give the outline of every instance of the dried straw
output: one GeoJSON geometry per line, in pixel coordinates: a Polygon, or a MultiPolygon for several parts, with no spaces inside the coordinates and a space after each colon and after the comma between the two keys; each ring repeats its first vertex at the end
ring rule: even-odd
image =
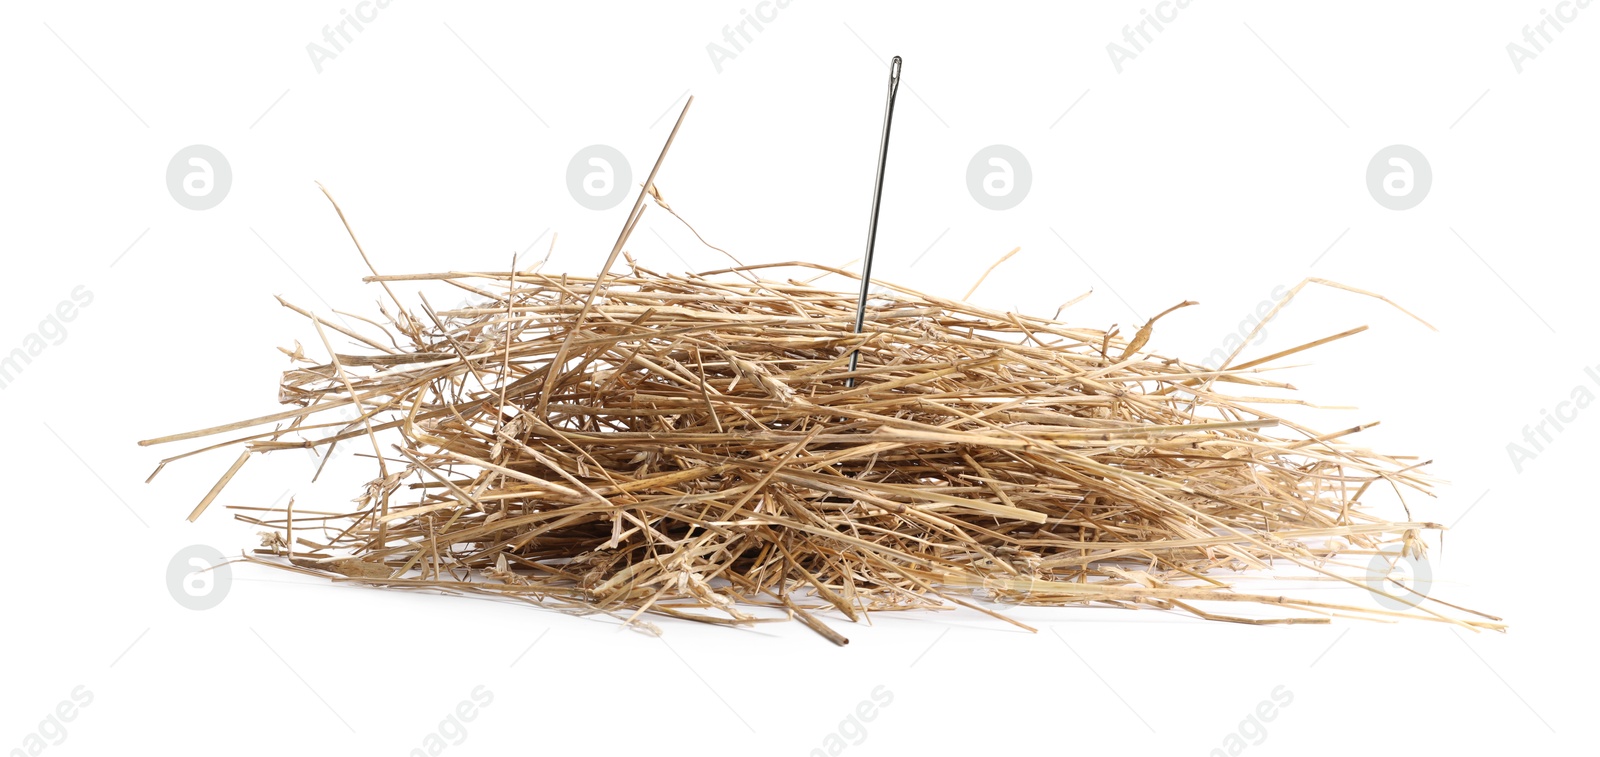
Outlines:
{"type": "Polygon", "coordinates": [[[1231,586],[1239,575],[1284,566],[1306,575],[1364,587],[1336,555],[1371,555],[1395,539],[1414,553],[1433,523],[1384,521],[1358,502],[1372,484],[1425,493],[1431,484],[1412,459],[1380,454],[1344,441],[1366,426],[1319,434],[1260,408],[1267,402],[1219,394],[1214,385],[1290,388],[1246,366],[1216,371],[1142,352],[1155,318],[1130,339],[1045,318],[1005,313],[885,284],[864,334],[851,334],[855,296],[801,281],[761,279],[756,273],[787,266],[850,277],[850,272],[809,263],[747,266],[695,275],[658,274],[628,259],[630,271],[589,278],[536,272],[456,272],[367,278],[374,282],[442,281],[475,293],[477,306],[384,314],[380,335],[362,334],[283,302],[311,320],[331,359],[320,363],[288,350],[301,364],[282,376],[281,413],[141,443],[154,444],[267,427],[204,449],[243,445],[245,450],[193,515],[198,516],[252,454],[370,440],[378,473],[349,512],[247,509],[236,517],[268,529],[252,560],[372,585],[493,594],[618,615],[636,623],[644,613],[737,625],[793,616],[838,644],[846,641],[820,618],[828,609],[854,622],[875,611],[960,605],[1005,617],[973,596],[1034,605],[1146,606],[1247,623],[1326,622],[1330,616],[1413,617],[1499,630],[1497,619],[1428,599],[1407,612],[1240,591],[1231,586]],[[1251,618],[1202,610],[1217,600],[1275,606],[1279,616],[1251,618]],[[329,330],[349,338],[359,350],[334,354],[329,330]],[[847,357],[859,347],[862,367],[847,373],[847,357]]]}
{"type": "Polygon", "coordinates": [[[1260,374],[1258,366],[1364,330],[1357,328],[1233,367],[1214,370],[1144,352],[1156,320],[1188,302],[1150,319],[1131,339],[882,284],[865,333],[853,334],[856,296],[813,285],[841,269],[798,262],[671,276],[628,260],[628,273],[611,272],[649,198],[676,217],[654,186],[664,147],[600,273],[589,278],[518,270],[380,276],[351,230],[352,241],[390,301],[367,334],[279,300],[310,321],[330,359],[319,364],[296,343],[279,392],[284,412],[142,442],[147,445],[250,431],[160,463],[228,446],[244,450],[189,516],[199,518],[253,455],[369,439],[377,474],[348,511],[239,507],[235,517],[266,529],[251,561],[373,586],[482,594],[617,616],[649,630],[644,613],[735,626],[793,617],[839,645],[847,640],[822,619],[832,613],[855,622],[875,611],[968,607],[1028,627],[974,598],[1022,604],[1148,607],[1249,624],[1324,623],[1335,616],[1426,619],[1473,629],[1504,629],[1497,618],[1364,579],[1340,556],[1357,556],[1359,565],[1394,546],[1420,557],[1427,522],[1384,520],[1359,502],[1373,484],[1426,494],[1432,483],[1414,459],[1381,454],[1345,441],[1370,424],[1322,434],[1260,408],[1297,400],[1230,397],[1214,385],[1291,389],[1260,374]],[[1240,591],[1235,584],[1254,573],[1282,571],[1354,586],[1413,605],[1407,612],[1240,591]],[[472,308],[406,310],[391,283],[441,281],[479,298],[472,308]],[[1276,614],[1255,618],[1203,609],[1219,601],[1267,606],[1276,614]],[[762,272],[810,268],[812,281],[763,279],[762,272]],[[336,352],[329,330],[351,340],[354,352],[336,352]]]}

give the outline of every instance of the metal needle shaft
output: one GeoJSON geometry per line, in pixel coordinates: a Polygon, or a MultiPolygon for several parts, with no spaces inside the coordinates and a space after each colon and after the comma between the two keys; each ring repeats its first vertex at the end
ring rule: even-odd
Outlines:
{"type": "MultiPolygon", "coordinates": [[[[894,106],[900,78],[902,61],[898,55],[892,59],[873,197],[866,250],[864,258],[854,328],[855,333],[859,334],[863,332],[878,221],[894,106]]],[[[856,369],[859,356],[859,347],[852,351],[849,362],[849,370],[853,373],[856,369]]],[[[847,381],[847,385],[853,387],[856,379],[852,375],[847,381]]]]}

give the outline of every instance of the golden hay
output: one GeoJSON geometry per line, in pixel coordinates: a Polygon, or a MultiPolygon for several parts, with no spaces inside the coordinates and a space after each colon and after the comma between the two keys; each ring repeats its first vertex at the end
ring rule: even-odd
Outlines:
{"type": "MultiPolygon", "coordinates": [[[[1250,368],[1355,330],[1224,371],[1144,353],[1153,319],[1131,339],[1043,318],[994,311],[885,284],[863,335],[851,333],[855,297],[801,281],[760,279],[761,265],[680,277],[655,273],[630,261],[631,271],[587,278],[530,271],[373,276],[371,282],[441,280],[474,293],[480,304],[455,310],[383,311],[382,335],[349,329],[306,312],[333,358],[323,364],[304,358],[282,378],[283,413],[142,443],[166,442],[264,426],[214,447],[244,445],[239,459],[196,510],[198,516],[251,454],[370,441],[377,474],[350,512],[298,510],[235,516],[268,529],[253,561],[379,586],[483,593],[617,615],[641,624],[644,612],[732,625],[794,617],[839,644],[846,640],[821,619],[832,612],[853,622],[869,612],[962,605],[1004,617],[972,596],[1033,605],[1145,606],[1249,623],[1327,622],[1329,616],[1414,617],[1498,630],[1498,619],[1414,595],[1406,612],[1237,591],[1232,578],[1281,565],[1323,580],[1366,586],[1336,554],[1371,556],[1387,543],[1417,554],[1427,522],[1389,522],[1364,510],[1359,500],[1372,484],[1424,493],[1431,484],[1413,461],[1348,444],[1358,427],[1320,434],[1218,390],[1218,385],[1288,388],[1250,368]],[[1248,618],[1201,609],[1213,600],[1273,605],[1276,616],[1248,618]],[[354,340],[360,350],[334,355],[328,329],[354,340]],[[845,369],[857,347],[861,369],[845,369]]],[[[788,263],[822,273],[851,274],[822,266],[788,263]]]]}

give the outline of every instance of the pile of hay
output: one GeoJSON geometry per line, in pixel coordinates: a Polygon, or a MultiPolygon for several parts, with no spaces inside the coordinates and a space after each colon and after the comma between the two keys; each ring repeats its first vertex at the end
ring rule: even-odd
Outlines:
{"type": "Polygon", "coordinates": [[[619,616],[642,628],[646,613],[734,626],[795,617],[838,645],[848,641],[820,617],[832,611],[854,622],[873,611],[964,606],[1006,618],[973,597],[1016,603],[1158,608],[1242,623],[1326,623],[1331,616],[1416,617],[1477,629],[1503,629],[1499,619],[1442,602],[1401,584],[1375,579],[1371,565],[1420,557],[1427,522],[1392,522],[1364,510],[1358,500],[1373,484],[1426,493],[1430,484],[1414,459],[1375,453],[1344,440],[1367,425],[1321,434],[1262,410],[1274,400],[1231,398],[1215,385],[1290,388],[1249,369],[1361,330],[1356,329],[1218,371],[1143,352],[1158,314],[1129,339],[1048,319],[997,312],[888,285],[862,334],[854,333],[857,297],[813,285],[818,278],[847,271],[803,263],[746,266],[686,276],[611,271],[651,198],[671,214],[654,181],[689,108],[690,96],[603,266],[593,278],[520,271],[381,276],[351,232],[352,241],[395,309],[356,329],[283,303],[312,321],[330,361],[318,364],[296,342],[279,398],[293,410],[140,443],[147,445],[269,427],[163,461],[239,444],[245,449],[189,516],[201,515],[253,454],[370,442],[376,474],[350,511],[245,508],[235,517],[267,529],[252,561],[369,585],[494,595],[619,616]],[[1354,606],[1235,590],[1237,577],[1279,569],[1368,589],[1384,601],[1354,606]],[[394,293],[392,281],[448,283],[479,298],[477,307],[411,312],[394,293]],[[1279,615],[1254,618],[1214,611],[1220,601],[1271,606],[1279,615]],[[810,280],[768,280],[755,272],[810,267],[810,280]],[[359,352],[337,353],[328,331],[346,336],[359,352]],[[1366,556],[1367,576],[1341,561],[1340,555],[1366,556]]]}
{"type": "MultiPolygon", "coordinates": [[[[352,511],[308,508],[236,515],[268,530],[251,560],[372,585],[492,594],[613,615],[645,626],[644,613],[733,625],[794,617],[839,644],[846,641],[825,619],[861,620],[867,612],[962,605],[1003,616],[980,598],[1034,605],[1146,606],[1244,623],[1325,622],[1332,616],[1414,617],[1498,630],[1497,619],[1413,595],[1406,611],[1238,591],[1230,583],[1254,572],[1287,568],[1307,576],[1367,587],[1360,570],[1388,544],[1416,553],[1431,522],[1388,521],[1364,510],[1359,499],[1372,485],[1426,494],[1430,484],[1414,459],[1381,454],[1347,442],[1360,427],[1325,434],[1296,425],[1218,387],[1285,387],[1252,367],[1326,340],[1223,371],[1143,352],[1151,323],[1130,339],[1045,318],[998,312],[885,284],[862,335],[852,333],[856,297],[754,266],[683,276],[654,273],[629,260],[629,271],[586,278],[529,271],[373,276],[371,282],[441,280],[470,292],[478,304],[451,310],[381,308],[384,319],[349,328],[305,311],[331,357],[325,363],[305,358],[282,378],[284,412],[142,444],[256,429],[207,449],[242,444],[240,458],[194,512],[204,510],[252,454],[358,444],[377,472],[352,511]],[[1216,602],[1270,604],[1271,617],[1241,617],[1216,602]],[[357,349],[336,352],[335,331],[357,349]],[[860,370],[846,371],[857,348],[860,370]]],[[[847,271],[791,262],[812,277],[847,271]]]]}

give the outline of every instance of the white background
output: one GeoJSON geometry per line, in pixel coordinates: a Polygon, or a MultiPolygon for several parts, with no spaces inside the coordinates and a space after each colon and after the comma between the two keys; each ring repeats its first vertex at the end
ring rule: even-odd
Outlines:
{"type": "MultiPolygon", "coordinates": [[[[563,753],[808,754],[881,685],[894,696],[846,754],[1065,753],[1210,754],[1280,684],[1294,697],[1246,754],[1327,754],[1352,750],[1569,753],[1593,729],[1586,683],[1596,674],[1588,621],[1599,409],[1585,409],[1518,473],[1505,447],[1581,385],[1600,395],[1583,367],[1598,364],[1593,287],[1598,7],[1584,10],[1518,73],[1506,50],[1553,2],[1299,4],[1195,0],[1118,73],[1106,51],[1150,3],[854,6],[794,0],[717,72],[707,51],[752,3],[604,3],[550,7],[393,2],[317,73],[307,52],[347,2],[8,5],[0,10],[1,206],[0,353],[19,347],[78,285],[94,299],[1,393],[9,558],[0,748],[17,749],[79,684],[94,695],[47,754],[409,754],[478,685],[495,697],[447,754],[563,753]],[[628,211],[583,209],[566,190],[566,162],[586,144],[614,145],[642,179],[689,91],[696,99],[657,186],[706,237],[747,261],[851,262],[863,247],[888,56],[906,58],[878,246],[878,277],[956,298],[1007,249],[1023,247],[973,298],[981,304],[1047,315],[1080,292],[1096,293],[1063,316],[1082,326],[1128,328],[1184,298],[1202,302],[1162,321],[1150,349],[1199,361],[1280,285],[1316,275],[1387,294],[1439,327],[1435,333],[1374,300],[1315,288],[1288,307],[1246,359],[1366,323],[1372,330],[1314,351],[1284,375],[1315,403],[1357,408],[1306,414],[1324,429],[1382,419],[1363,442],[1434,459],[1440,496],[1409,499],[1417,518],[1455,526],[1431,553],[1438,597],[1507,618],[1509,633],[1469,633],[1430,623],[1253,628],[1144,612],[1078,608],[1021,611],[1036,635],[970,612],[877,616],[837,649],[794,622],[738,631],[662,621],[663,639],[525,606],[335,586],[245,565],[216,609],[187,611],[168,594],[167,561],[191,543],[235,554],[256,544],[226,506],[338,506],[367,472],[356,458],[313,488],[307,459],[291,453],[252,463],[198,524],[183,519],[236,453],[190,457],[143,484],[157,460],[192,447],[138,448],[136,440],[273,412],[282,353],[296,338],[320,356],[315,331],[272,299],[374,315],[378,294],[315,180],[332,190],[382,272],[501,268],[557,245],[547,271],[595,272],[628,211]],[[1021,150],[1034,173],[1031,193],[1014,210],[985,210],[967,193],[966,163],[991,143],[1021,150]],[[1368,160],[1392,143],[1416,147],[1433,167],[1432,191],[1410,211],[1381,208],[1364,185],[1368,160]],[[232,168],[231,192],[209,211],[180,207],[164,183],[169,159],[192,143],[219,149],[232,168]]],[[[652,207],[628,250],[658,270],[721,268],[725,259],[652,207]]]]}

